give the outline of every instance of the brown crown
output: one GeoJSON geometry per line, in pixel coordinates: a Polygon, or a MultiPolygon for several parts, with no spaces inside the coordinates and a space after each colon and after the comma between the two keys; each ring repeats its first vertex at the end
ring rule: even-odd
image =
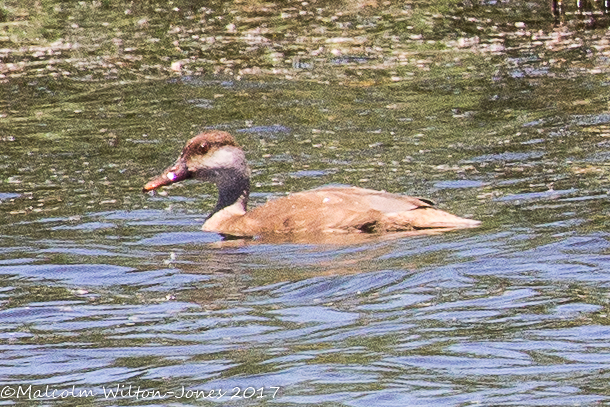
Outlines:
{"type": "Polygon", "coordinates": [[[209,151],[211,147],[234,146],[238,147],[238,145],[232,135],[226,132],[217,130],[212,130],[203,132],[188,141],[181,154],[181,158],[191,156],[195,154],[205,154],[209,151]]]}

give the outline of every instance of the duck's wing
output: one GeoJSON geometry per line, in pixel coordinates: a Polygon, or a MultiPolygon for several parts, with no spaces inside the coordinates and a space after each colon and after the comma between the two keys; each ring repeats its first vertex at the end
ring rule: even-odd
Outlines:
{"type": "Polygon", "coordinates": [[[454,228],[466,228],[479,226],[480,222],[474,220],[462,218],[433,207],[433,202],[429,200],[367,189],[353,187],[349,188],[323,188],[316,190],[318,194],[330,196],[340,201],[339,203],[350,202],[349,208],[362,214],[351,227],[365,231],[385,232],[392,231],[405,231],[417,229],[454,228]]]}
{"type": "Polygon", "coordinates": [[[247,213],[233,228],[239,229],[247,235],[273,233],[329,233],[404,231],[427,228],[448,228],[471,227],[478,222],[458,217],[432,207],[430,203],[416,198],[383,192],[353,187],[327,187],[293,194],[271,201],[247,213]],[[248,230],[257,232],[247,234],[248,230]]]}
{"type": "Polygon", "coordinates": [[[340,233],[357,232],[366,224],[380,220],[380,212],[371,209],[370,205],[366,204],[364,196],[352,196],[342,191],[317,189],[293,194],[273,200],[246,213],[244,217],[244,223],[257,223],[256,228],[265,233],[290,233],[299,234],[304,233],[335,232],[340,233]]]}

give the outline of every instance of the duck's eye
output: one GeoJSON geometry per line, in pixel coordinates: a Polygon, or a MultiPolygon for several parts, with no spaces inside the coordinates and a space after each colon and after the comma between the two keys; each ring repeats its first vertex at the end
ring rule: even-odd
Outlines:
{"type": "Polygon", "coordinates": [[[197,149],[198,153],[204,155],[202,154],[206,154],[209,150],[209,144],[204,142],[204,143],[199,144],[198,148],[197,149]]]}

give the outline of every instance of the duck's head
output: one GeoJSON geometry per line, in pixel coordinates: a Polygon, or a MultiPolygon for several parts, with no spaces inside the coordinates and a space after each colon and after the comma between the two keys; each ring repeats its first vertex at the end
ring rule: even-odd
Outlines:
{"type": "Polygon", "coordinates": [[[214,130],[201,133],[188,141],[177,161],[158,176],[147,183],[143,188],[143,192],[151,191],[167,185],[191,178],[195,178],[215,183],[220,186],[229,182],[242,178],[249,179],[249,172],[243,151],[228,132],[214,130]]]}

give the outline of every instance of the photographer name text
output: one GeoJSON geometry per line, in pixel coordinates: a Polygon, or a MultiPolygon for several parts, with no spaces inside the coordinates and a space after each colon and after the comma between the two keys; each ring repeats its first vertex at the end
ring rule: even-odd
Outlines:
{"type": "Polygon", "coordinates": [[[103,386],[99,389],[79,389],[74,385],[65,389],[54,388],[48,385],[44,387],[38,387],[31,385],[7,385],[0,388],[0,399],[11,399],[44,400],[74,398],[102,397],[106,399],[131,398],[137,400],[172,399],[189,399],[193,400],[210,399],[218,400],[223,398],[236,399],[252,399],[269,398],[274,399],[281,388],[276,386],[258,387],[234,387],[230,389],[189,389],[182,385],[177,391],[152,389],[143,389],[139,386],[117,384],[109,387],[103,386]]]}

